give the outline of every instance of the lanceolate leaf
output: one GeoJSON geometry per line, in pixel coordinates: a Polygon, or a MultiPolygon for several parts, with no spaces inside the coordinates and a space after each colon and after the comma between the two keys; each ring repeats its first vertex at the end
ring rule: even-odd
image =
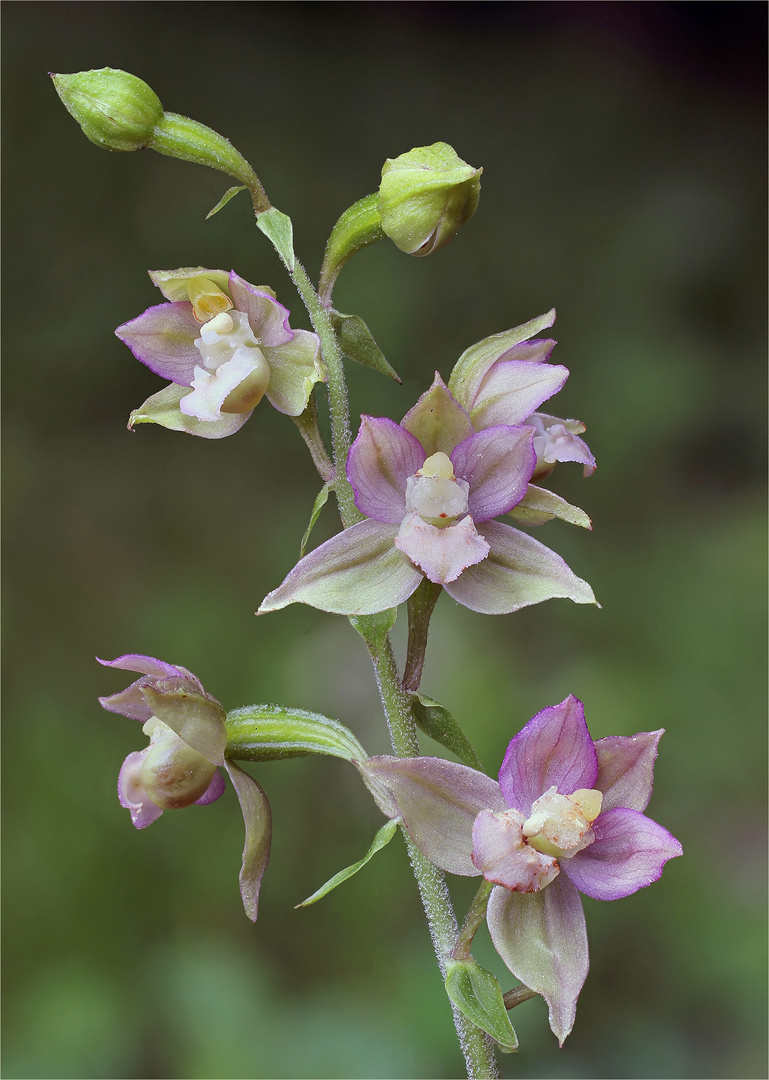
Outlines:
{"type": "Polygon", "coordinates": [[[393,607],[371,615],[359,616],[349,616],[349,621],[354,628],[364,639],[375,655],[378,656],[397,617],[397,608],[393,607]]]}
{"type": "Polygon", "coordinates": [[[422,731],[456,755],[462,762],[472,768],[483,771],[477,754],[453,715],[444,707],[437,702],[420,693],[413,693],[411,702],[412,714],[415,721],[422,731]]]}
{"type": "Polygon", "coordinates": [[[316,754],[334,756],[347,760],[363,761],[369,756],[353,733],[338,721],[319,714],[272,704],[259,704],[231,710],[226,719],[228,757],[241,760],[264,761],[316,754]]]}
{"type": "Polygon", "coordinates": [[[308,906],[321,899],[331,891],[362,869],[378,851],[389,843],[396,831],[399,823],[398,819],[390,819],[378,831],[369,849],[362,859],[339,872],[335,875],[308,898],[296,907],[300,908],[308,906]]]}
{"type": "Polygon", "coordinates": [[[363,319],[356,315],[346,315],[332,310],[331,317],[339,344],[344,355],[393,379],[399,383],[403,382],[385,357],[363,319]]]}
{"type": "Polygon", "coordinates": [[[293,227],[291,219],[276,208],[272,207],[265,212],[258,215],[257,222],[257,227],[268,237],[290,271],[294,270],[296,262],[293,246],[293,227]]]}
{"type": "Polygon", "coordinates": [[[206,216],[206,221],[217,213],[237,194],[241,191],[246,190],[245,186],[242,185],[238,186],[234,186],[228,189],[219,201],[206,216]]]}
{"type": "Polygon", "coordinates": [[[472,960],[461,961],[448,960],[445,984],[447,994],[455,1006],[478,1027],[493,1037],[503,1051],[512,1052],[517,1049],[518,1040],[505,1007],[501,988],[495,976],[472,960]]]}
{"type": "Polygon", "coordinates": [[[330,488],[329,483],[325,483],[316,497],[312,510],[308,525],[301,542],[300,551],[300,558],[304,555],[310,535],[322,509],[328,499],[330,488]]]}

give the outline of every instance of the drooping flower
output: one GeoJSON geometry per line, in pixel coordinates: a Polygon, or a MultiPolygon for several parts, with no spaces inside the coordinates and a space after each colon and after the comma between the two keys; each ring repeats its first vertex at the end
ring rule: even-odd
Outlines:
{"type": "Polygon", "coordinates": [[[251,285],[235,273],[196,267],[149,273],[152,280],[168,300],[117,328],[115,333],[147,367],[172,382],[131,413],[128,426],[148,422],[207,438],[219,439],[234,433],[243,425],[264,395],[282,413],[297,417],[305,410],[314,384],[323,379],[317,334],[289,328],[289,311],[277,301],[271,289],[251,285]]]}
{"type": "Polygon", "coordinates": [[[139,673],[141,677],[120,692],[98,699],[105,709],[140,721],[151,743],[144,750],[128,753],[118,778],[118,797],[121,805],[129,810],[134,827],[141,830],[156,820],[165,810],[212,803],[223,794],[225,782],[218,768],[223,766],[231,779],[243,812],[246,835],[240,879],[241,893],[246,914],[255,922],[261,881],[269,859],[271,838],[271,814],[268,799],[258,783],[235,763],[224,756],[227,743],[226,714],[221,704],[206,692],[199,679],[187,669],[147,656],[129,653],[110,661],[98,660],[102,665],[139,673]]]}
{"type": "Polygon", "coordinates": [[[659,879],[666,861],[683,853],[680,844],[668,831],[643,814],[652,793],[653,767],[662,731],[592,740],[585,723],[582,703],[571,695],[560,704],[540,711],[510,742],[496,782],[474,769],[441,759],[375,757],[358,765],[365,781],[375,780],[389,788],[390,800],[377,800],[387,816],[394,816],[393,803],[420,852],[441,869],[464,876],[482,875],[493,886],[486,915],[493,943],[508,968],[521,982],[547,999],[551,1027],[561,1044],[572,1029],[578,996],[588,971],[587,935],[579,893],[604,901],[625,897],[659,879]]]}
{"type": "Polygon", "coordinates": [[[538,407],[562,388],[569,374],[568,368],[548,362],[557,341],[533,336],[554,324],[556,313],[553,309],[530,322],[485,339],[466,350],[458,360],[448,381],[448,387],[456,400],[470,415],[474,429],[478,431],[497,424],[524,424],[534,428],[537,463],[533,477],[536,481],[551,472],[556,462],[575,461],[582,463],[584,475],[589,477],[595,469],[595,460],[587,445],[579,436],[586,428],[580,421],[558,418],[537,412],[538,407]]]}
{"type": "Polygon", "coordinates": [[[579,603],[595,603],[590,585],[575,576],[559,556],[519,531],[492,519],[516,506],[526,493],[535,462],[532,431],[529,427],[497,425],[474,433],[468,416],[445,390],[439,407],[423,396],[400,425],[388,419],[364,416],[348,459],[347,471],[358,508],[367,517],[306,555],[259,607],[265,613],[297,601],[340,614],[372,614],[406,601],[424,577],[443,586],[456,601],[476,611],[500,615],[552,597],[567,597],[579,603]]]}

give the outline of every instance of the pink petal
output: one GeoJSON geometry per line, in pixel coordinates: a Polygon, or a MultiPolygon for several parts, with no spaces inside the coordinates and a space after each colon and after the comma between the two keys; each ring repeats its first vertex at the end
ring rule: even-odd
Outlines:
{"type": "Polygon", "coordinates": [[[237,309],[247,314],[251,328],[262,346],[281,346],[292,340],[293,332],[289,325],[289,311],[268,293],[250,284],[232,270],[229,280],[229,286],[232,299],[237,309]]]}
{"type": "Polygon", "coordinates": [[[130,753],[124,761],[119,774],[117,787],[120,806],[129,809],[132,823],[137,830],[145,828],[162,815],[163,810],[151,801],[141,785],[139,775],[143,761],[149,749],[149,746],[144,750],[130,753]]]}
{"type": "Polygon", "coordinates": [[[355,504],[368,517],[387,524],[400,524],[406,511],[405,494],[407,481],[424,463],[426,456],[424,449],[415,437],[392,420],[364,415],[361,419],[360,431],[351,448],[347,466],[348,477],[355,491],[355,504]]]}
{"type": "Polygon", "coordinates": [[[470,412],[476,430],[483,429],[496,425],[520,425],[536,410],[539,405],[561,389],[569,375],[568,369],[562,366],[518,360],[497,362],[485,376],[475,397],[470,412]]]}
{"type": "Polygon", "coordinates": [[[594,843],[571,858],[561,860],[561,867],[578,890],[595,899],[612,900],[627,896],[659,879],[666,861],[682,854],[682,846],[666,829],[639,812],[631,809],[615,808],[599,816],[593,824],[593,830],[596,836],[594,843]]]}
{"type": "Polygon", "coordinates": [[[603,794],[602,812],[618,807],[641,811],[645,810],[652,794],[654,765],[656,760],[658,743],[665,729],[647,733],[640,733],[631,737],[620,736],[608,737],[594,742],[598,763],[598,775],[595,785],[603,794]]]}
{"type": "Polygon", "coordinates": [[[397,549],[407,556],[433,583],[442,584],[456,580],[465,569],[483,560],[488,555],[489,545],[478,533],[469,514],[457,524],[443,528],[428,524],[416,513],[411,513],[404,518],[394,542],[397,549]]]}
{"type": "Polygon", "coordinates": [[[207,790],[201,798],[196,801],[195,805],[207,805],[212,803],[219,799],[224,792],[226,785],[223,777],[219,771],[215,772],[211,782],[207,790]]]}
{"type": "Polygon", "coordinates": [[[529,816],[533,802],[553,786],[563,795],[570,795],[576,790],[594,788],[597,771],[596,753],[584,719],[584,706],[571,694],[561,704],[541,710],[510,742],[499,773],[500,786],[509,806],[529,816]]]}
{"type": "Polygon", "coordinates": [[[521,826],[525,816],[509,810],[504,813],[495,813],[489,810],[482,810],[478,815],[473,826],[473,863],[482,873],[486,880],[517,892],[535,892],[554,879],[560,871],[556,858],[541,853],[526,843],[523,837],[521,826]]]}
{"type": "Polygon", "coordinates": [[[507,512],[520,502],[526,493],[536,460],[531,429],[524,427],[497,426],[472,435],[457,446],[450,456],[456,476],[469,482],[468,508],[475,522],[482,522],[507,512]]]}
{"type": "Polygon", "coordinates": [[[135,357],[157,374],[179,385],[191,386],[195,365],[200,363],[200,354],[193,342],[200,334],[200,327],[192,313],[192,305],[188,302],[162,303],[151,307],[138,317],[118,327],[114,334],[130,348],[135,357]]]}

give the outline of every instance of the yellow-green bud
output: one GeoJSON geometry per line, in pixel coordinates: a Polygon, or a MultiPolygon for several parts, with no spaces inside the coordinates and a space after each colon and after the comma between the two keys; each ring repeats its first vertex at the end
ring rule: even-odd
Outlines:
{"type": "Polygon", "coordinates": [[[55,88],[64,105],[79,124],[88,139],[102,148],[119,151],[138,150],[148,145],[155,127],[163,118],[163,107],[158,97],[148,85],[136,76],[118,69],[104,68],[70,74],[51,74],[55,88]]]}
{"type": "Polygon", "coordinates": [[[479,203],[481,169],[476,169],[461,160],[449,144],[440,142],[426,147],[416,148],[394,159],[388,159],[383,168],[379,196],[382,231],[404,252],[418,256],[428,255],[446,245],[475,212],[479,203]]]}

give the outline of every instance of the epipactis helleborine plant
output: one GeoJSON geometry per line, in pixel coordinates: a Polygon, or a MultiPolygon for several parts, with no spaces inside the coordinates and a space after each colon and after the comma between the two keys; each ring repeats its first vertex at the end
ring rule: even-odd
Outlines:
{"type": "Polygon", "coordinates": [[[495,947],[512,974],[547,1000],[551,1027],[561,1045],[573,1027],[577,999],[589,969],[585,922],[579,892],[599,900],[620,899],[657,880],[667,860],[682,854],[681,844],[666,830],[642,813],[650,800],[658,740],[664,731],[592,740],[585,723],[582,703],[571,695],[560,704],[540,711],[510,742],[496,782],[472,768],[437,758],[372,757],[358,766],[365,781],[377,780],[389,788],[391,800],[376,799],[385,814],[402,818],[416,846],[436,867],[463,876],[481,875],[492,885],[486,921],[495,947]]]}
{"type": "Polygon", "coordinates": [[[323,380],[318,336],[313,333],[289,328],[289,311],[277,301],[271,288],[253,286],[235,273],[196,267],[167,271],[150,271],[150,277],[169,302],[148,308],[143,314],[117,328],[116,334],[142,363],[172,383],[131,413],[128,426],[149,422],[213,440],[233,434],[245,423],[264,395],[279,412],[298,417],[306,407],[315,383],[323,380]]]}
{"type": "Polygon", "coordinates": [[[246,835],[239,885],[246,914],[255,922],[262,879],[269,860],[272,828],[269,801],[258,783],[224,754],[227,743],[224,707],[206,691],[198,678],[185,668],[143,655],[127,654],[110,661],[98,660],[102,665],[138,673],[140,678],[118,693],[98,698],[104,709],[140,721],[151,743],[144,750],[128,753],[118,777],[119,804],[129,810],[134,827],[145,829],[166,810],[213,803],[224,793],[225,783],[217,767],[224,767],[233,784],[243,813],[246,835]]]}

